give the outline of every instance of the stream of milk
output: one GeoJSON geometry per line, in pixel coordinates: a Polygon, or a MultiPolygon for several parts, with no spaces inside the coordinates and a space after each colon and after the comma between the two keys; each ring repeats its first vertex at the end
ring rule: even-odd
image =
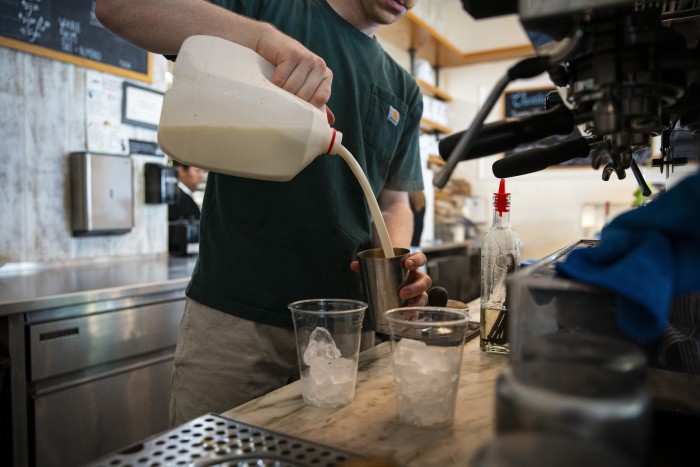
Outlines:
{"type": "Polygon", "coordinates": [[[379,238],[380,242],[385,258],[389,258],[394,257],[393,248],[389,234],[376,199],[367,179],[359,164],[348,150],[343,145],[336,146],[337,155],[344,159],[356,177],[362,188],[366,198],[379,238]]]}

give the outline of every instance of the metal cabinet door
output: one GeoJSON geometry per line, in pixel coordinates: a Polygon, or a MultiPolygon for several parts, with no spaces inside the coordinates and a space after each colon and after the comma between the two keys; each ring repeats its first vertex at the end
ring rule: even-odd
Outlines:
{"type": "Polygon", "coordinates": [[[108,375],[102,375],[91,380],[40,395],[34,401],[35,420],[34,433],[36,467],[63,467],[73,465],[80,465],[168,429],[170,424],[168,414],[173,363],[173,354],[120,369],[108,375]]]}

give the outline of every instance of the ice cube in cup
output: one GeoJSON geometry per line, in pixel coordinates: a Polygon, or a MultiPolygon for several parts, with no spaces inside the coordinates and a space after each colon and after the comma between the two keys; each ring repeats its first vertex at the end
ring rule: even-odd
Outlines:
{"type": "Polygon", "coordinates": [[[327,329],[318,326],[310,335],[308,345],[303,355],[303,362],[309,366],[307,376],[302,378],[302,390],[304,399],[312,405],[327,406],[342,406],[347,404],[353,399],[357,365],[353,358],[342,358],[340,350],[336,346],[330,333],[327,329]]]}

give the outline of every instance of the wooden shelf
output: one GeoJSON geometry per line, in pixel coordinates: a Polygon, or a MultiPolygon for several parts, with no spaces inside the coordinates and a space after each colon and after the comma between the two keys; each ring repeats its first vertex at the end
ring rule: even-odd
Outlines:
{"type": "Polygon", "coordinates": [[[416,81],[420,88],[423,95],[431,96],[444,102],[448,102],[452,101],[452,96],[446,92],[427,82],[419,79],[416,80],[416,81]]]}
{"type": "Polygon", "coordinates": [[[428,158],[428,165],[434,165],[438,167],[443,167],[446,163],[440,156],[434,155],[429,155],[428,158]]]}
{"type": "Polygon", "coordinates": [[[431,65],[439,67],[454,67],[486,62],[518,58],[534,55],[534,48],[529,44],[504,48],[487,50],[471,53],[464,53],[412,12],[408,13],[392,25],[380,27],[377,32],[378,37],[386,40],[406,50],[414,49],[416,52],[415,59],[426,59],[431,65]]]}
{"type": "Polygon", "coordinates": [[[449,134],[454,131],[448,127],[433,121],[425,118],[421,118],[420,124],[422,132],[427,134],[438,133],[445,133],[449,134]]]}

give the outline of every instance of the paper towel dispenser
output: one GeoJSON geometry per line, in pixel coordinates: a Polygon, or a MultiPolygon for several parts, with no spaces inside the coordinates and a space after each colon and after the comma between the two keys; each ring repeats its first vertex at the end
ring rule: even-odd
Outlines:
{"type": "Polygon", "coordinates": [[[73,236],[125,234],[133,228],[133,188],[132,159],[128,156],[82,152],[70,153],[70,181],[73,236]]]}

